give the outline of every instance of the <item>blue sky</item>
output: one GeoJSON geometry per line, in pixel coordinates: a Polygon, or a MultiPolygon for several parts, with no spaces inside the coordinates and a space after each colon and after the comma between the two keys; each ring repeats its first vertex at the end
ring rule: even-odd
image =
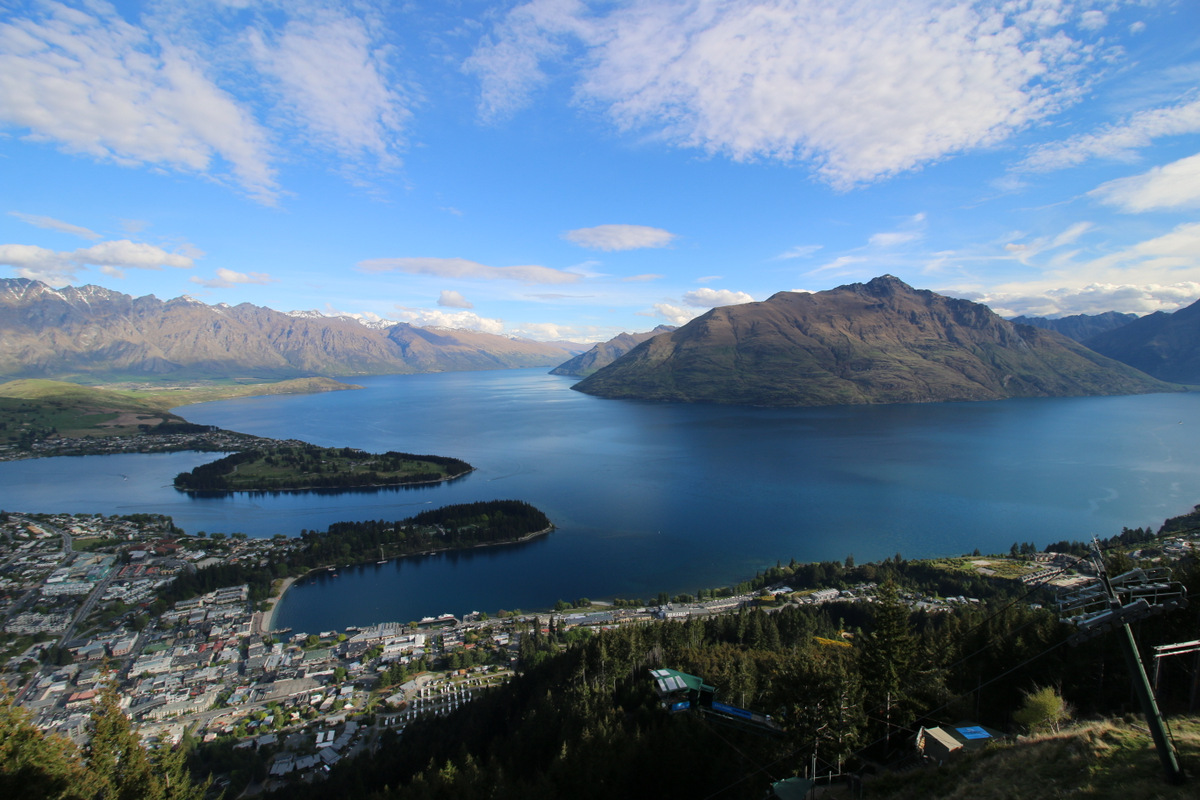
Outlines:
{"type": "Polygon", "coordinates": [[[0,2],[0,276],[37,278],[56,286],[94,284],[131,294],[348,314],[549,339],[598,340],[693,318],[713,306],[764,299],[781,290],[817,291],[890,273],[917,287],[986,302],[1003,315],[1172,311],[1200,298],[1200,4],[1190,0],[1023,0],[965,3],[918,0],[820,0],[587,2],[583,0],[379,2],[206,0],[0,2]]]}

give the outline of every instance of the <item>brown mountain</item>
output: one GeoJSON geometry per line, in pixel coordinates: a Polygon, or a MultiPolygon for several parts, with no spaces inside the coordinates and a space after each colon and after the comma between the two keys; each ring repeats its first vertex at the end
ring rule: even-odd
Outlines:
{"type": "Polygon", "coordinates": [[[605,397],[649,400],[787,406],[986,400],[1014,397],[1125,394],[1179,389],[1096,353],[1055,332],[1008,323],[985,306],[913,288],[887,274],[864,284],[853,284],[814,294],[781,292],[766,301],[714,309],[673,332],[654,337],[573,387],[581,391],[605,397]]]}
{"type": "Polygon", "coordinates": [[[611,363],[644,341],[657,335],[675,330],[675,326],[660,325],[650,331],[639,333],[622,333],[606,342],[596,344],[591,349],[572,358],[551,370],[549,374],[584,377],[611,363]]]}
{"type": "Polygon", "coordinates": [[[560,346],[473,331],[419,328],[403,323],[371,327],[349,317],[327,317],[312,313],[285,313],[253,305],[209,305],[186,296],[164,302],[152,296],[136,298],[96,286],[54,288],[29,279],[1,279],[0,284],[0,377],[91,378],[101,379],[133,376],[289,378],[317,375],[336,376],[551,366],[570,354],[560,346]]]}
{"type": "Polygon", "coordinates": [[[1188,384],[1200,384],[1200,300],[1173,313],[1156,312],[1114,330],[1099,334],[1085,340],[1087,346],[1100,353],[1130,365],[1162,380],[1188,384]]]}

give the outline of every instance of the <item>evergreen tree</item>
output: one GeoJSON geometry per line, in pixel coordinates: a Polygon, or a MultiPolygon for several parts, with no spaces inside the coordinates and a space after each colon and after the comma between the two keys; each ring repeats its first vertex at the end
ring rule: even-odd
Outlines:
{"type": "Polygon", "coordinates": [[[34,797],[49,800],[83,800],[91,796],[85,767],[76,747],[65,737],[44,733],[31,723],[28,711],[16,706],[10,693],[5,690],[0,693],[0,796],[7,798],[34,797]]]}
{"type": "Polygon", "coordinates": [[[909,676],[917,648],[917,640],[913,630],[909,609],[900,598],[898,588],[894,582],[886,581],[879,586],[872,632],[865,638],[860,657],[860,664],[869,715],[882,720],[886,726],[885,735],[890,735],[892,726],[902,724],[912,718],[912,712],[909,708],[909,676]]]}

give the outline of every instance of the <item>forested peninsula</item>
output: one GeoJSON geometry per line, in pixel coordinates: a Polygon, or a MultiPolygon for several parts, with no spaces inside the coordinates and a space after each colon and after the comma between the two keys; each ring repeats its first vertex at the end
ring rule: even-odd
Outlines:
{"type": "Polygon", "coordinates": [[[416,455],[392,451],[376,455],[352,447],[326,448],[297,441],[277,442],[262,439],[259,445],[178,474],[174,480],[174,487],[180,491],[202,493],[226,493],[250,491],[276,491],[343,490],[440,482],[463,476],[474,469],[470,464],[455,458],[432,455],[416,455]]]}
{"type": "Polygon", "coordinates": [[[413,554],[515,543],[552,530],[554,526],[544,512],[521,500],[496,500],[453,505],[429,510],[400,521],[370,520],[333,523],[325,532],[303,530],[292,548],[266,565],[227,562],[179,575],[160,598],[166,604],[199,595],[224,586],[248,584],[251,600],[262,601],[269,597],[272,580],[298,576],[317,568],[375,561],[413,554]]]}

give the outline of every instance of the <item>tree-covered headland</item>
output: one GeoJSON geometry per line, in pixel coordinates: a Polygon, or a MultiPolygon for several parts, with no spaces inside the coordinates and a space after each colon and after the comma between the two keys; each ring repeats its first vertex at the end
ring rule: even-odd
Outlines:
{"type": "Polygon", "coordinates": [[[496,500],[451,505],[422,512],[410,518],[396,521],[376,520],[337,522],[324,531],[302,530],[293,547],[276,556],[266,565],[225,562],[179,575],[166,589],[160,599],[166,604],[205,593],[224,586],[248,584],[251,600],[266,600],[275,579],[298,576],[321,567],[369,562],[420,553],[513,543],[552,529],[553,525],[544,512],[521,500],[496,500]]]}

